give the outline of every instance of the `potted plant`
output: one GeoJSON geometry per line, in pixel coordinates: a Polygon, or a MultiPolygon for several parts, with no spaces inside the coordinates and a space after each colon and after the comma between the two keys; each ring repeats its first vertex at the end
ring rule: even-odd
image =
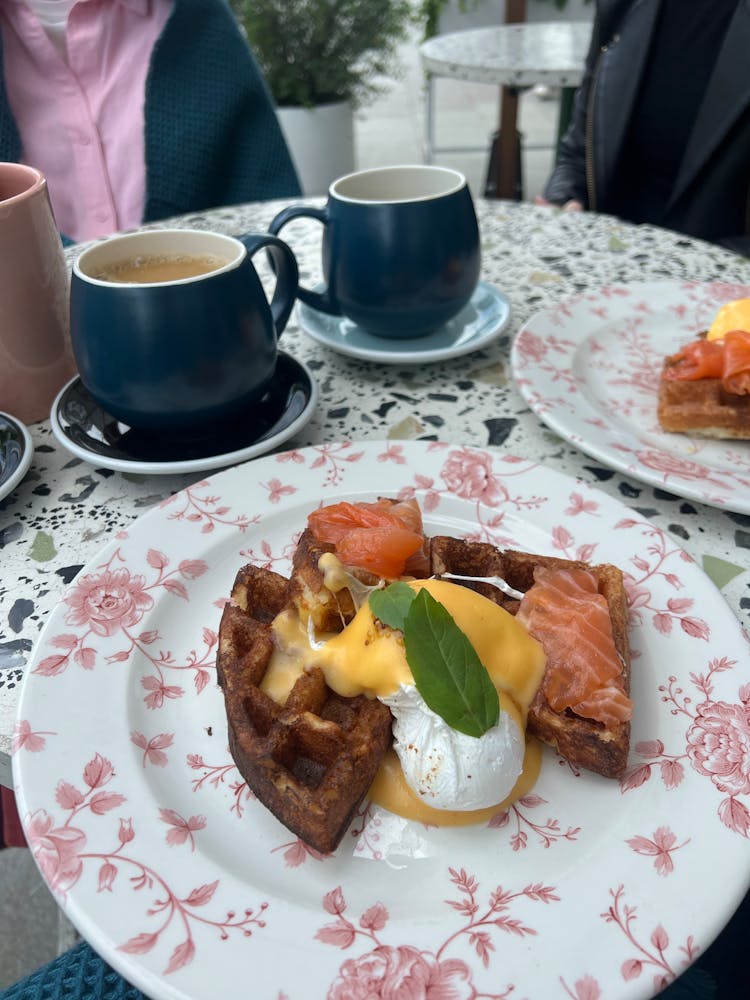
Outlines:
{"type": "Polygon", "coordinates": [[[281,125],[306,194],[322,194],[335,177],[354,169],[353,110],[379,91],[378,79],[393,71],[398,43],[404,39],[415,15],[412,0],[230,0],[275,100],[281,125]]]}

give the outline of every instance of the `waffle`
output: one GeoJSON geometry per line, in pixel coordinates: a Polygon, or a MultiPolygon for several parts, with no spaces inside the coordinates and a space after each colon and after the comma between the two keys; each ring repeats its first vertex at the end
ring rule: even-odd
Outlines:
{"type": "Polygon", "coordinates": [[[667,359],[660,381],[657,410],[658,420],[663,430],[719,439],[750,439],[750,396],[726,393],[719,378],[707,378],[688,381],[664,378],[670,364],[667,359]]]}
{"type": "Polygon", "coordinates": [[[224,692],[230,751],[241,775],[259,800],[290,830],[311,847],[325,855],[336,849],[374,778],[384,754],[391,742],[391,713],[385,705],[364,696],[343,699],[328,688],[318,667],[299,676],[283,706],[259,689],[274,650],[271,622],[289,603],[290,581],[271,571],[248,564],[238,572],[231,597],[221,616],[217,662],[218,680],[224,692]]]}
{"type": "MultiPolygon", "coordinates": [[[[447,573],[476,576],[500,576],[514,589],[524,592],[532,586],[535,567],[542,565],[552,568],[586,568],[596,576],[599,591],[607,601],[615,644],[623,667],[623,685],[626,695],[630,690],[630,658],[628,634],[628,610],[621,570],[609,564],[591,566],[585,563],[552,557],[546,557],[510,550],[500,550],[487,543],[465,541],[445,536],[436,536],[431,541],[431,570],[437,576],[447,573]]],[[[541,687],[529,709],[527,732],[553,747],[573,765],[613,778],[620,777],[626,769],[630,740],[630,722],[622,722],[608,729],[600,722],[575,715],[570,709],[558,713],[546,702],[541,687]]],[[[518,611],[519,602],[492,585],[484,583],[464,583],[514,614],[518,611]]]]}
{"type": "Polygon", "coordinates": [[[354,568],[345,571],[337,559],[332,560],[333,571],[328,574],[321,567],[321,557],[334,551],[334,545],[317,541],[309,529],[305,529],[299,539],[293,558],[292,574],[289,583],[289,601],[296,609],[302,620],[311,620],[316,632],[337,632],[354,617],[356,610],[355,598],[368,593],[370,588],[378,583],[377,577],[365,571],[354,568]],[[352,589],[359,593],[353,596],[352,589]]]}

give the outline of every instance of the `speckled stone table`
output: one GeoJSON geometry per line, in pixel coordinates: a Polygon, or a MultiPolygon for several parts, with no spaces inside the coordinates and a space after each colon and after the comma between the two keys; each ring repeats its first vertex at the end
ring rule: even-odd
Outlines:
{"type": "MultiPolygon", "coordinates": [[[[516,332],[532,313],[555,305],[569,295],[604,284],[664,278],[750,282],[750,262],[715,247],[654,228],[628,226],[610,217],[564,213],[527,204],[489,201],[477,204],[483,243],[483,279],[502,289],[512,304],[513,319],[506,331],[486,349],[448,361],[416,366],[389,366],[346,358],[306,337],[293,320],[283,337],[284,349],[307,364],[319,385],[320,401],[311,422],[285,448],[348,439],[432,439],[505,449],[591,483],[620,500],[673,537],[711,574],[743,626],[750,627],[750,517],[705,506],[643,484],[596,462],[548,430],[528,408],[510,376],[509,347],[516,332]]],[[[11,785],[9,758],[17,698],[25,663],[47,615],[78,571],[114,533],[164,498],[202,475],[146,476],[111,472],[73,457],[57,443],[46,420],[30,427],[35,446],[34,460],[24,481],[0,505],[0,782],[11,785]]],[[[271,202],[181,218],[180,224],[232,233],[263,231],[282,205],[271,202]]],[[[319,226],[305,221],[284,232],[296,249],[305,284],[319,280],[319,226]]],[[[78,251],[68,250],[70,261],[78,251]]]]}
{"type": "Polygon", "coordinates": [[[463,80],[516,87],[526,87],[541,83],[551,86],[575,87],[580,83],[592,29],[590,22],[556,22],[508,24],[438,35],[424,42],[419,49],[425,71],[435,75],[463,80]]]}

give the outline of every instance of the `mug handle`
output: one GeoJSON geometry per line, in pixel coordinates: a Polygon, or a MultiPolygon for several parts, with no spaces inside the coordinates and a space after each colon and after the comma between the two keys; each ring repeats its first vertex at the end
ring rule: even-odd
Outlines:
{"type": "Polygon", "coordinates": [[[264,234],[238,236],[251,257],[259,250],[265,248],[268,254],[271,266],[276,276],[276,283],[270,305],[271,312],[277,339],[280,337],[289,319],[295,300],[298,281],[298,268],[295,256],[286,243],[272,235],[264,234]]]}
{"type": "MultiPolygon", "coordinates": [[[[294,205],[282,210],[274,217],[269,226],[269,233],[278,234],[282,227],[295,218],[308,217],[318,221],[325,227],[329,221],[328,207],[321,209],[303,205],[294,205]]],[[[341,311],[334,299],[328,286],[321,291],[315,292],[298,284],[297,291],[297,297],[306,304],[315,309],[331,315],[340,315],[341,311]]]]}

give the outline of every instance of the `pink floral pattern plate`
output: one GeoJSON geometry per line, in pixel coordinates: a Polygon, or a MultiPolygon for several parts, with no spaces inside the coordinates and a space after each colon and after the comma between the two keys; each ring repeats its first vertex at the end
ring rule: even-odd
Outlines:
{"type": "Polygon", "coordinates": [[[122,531],[82,570],[46,623],[24,680],[14,740],[14,776],[26,835],[44,877],[73,922],[107,961],[152,998],[204,1000],[250,996],[272,1000],[416,1000],[648,998],[681,973],[722,929],[750,883],[750,686],[747,641],[718,591],[673,540],[604,494],[517,456],[433,442],[328,444],[264,457],[188,487],[122,531]],[[623,567],[630,601],[635,713],[630,768],[620,783],[575,771],[548,750],[534,791],[480,827],[439,830],[400,820],[365,803],[336,854],[324,858],[305,847],[252,798],[228,754],[224,709],[214,669],[219,616],[238,567],[250,559],[283,572],[306,515],[323,501],[418,496],[428,529],[623,567]]]}
{"type": "Polygon", "coordinates": [[[720,306],[730,300],[750,296],[750,287],[719,282],[705,283],[666,281],[606,286],[594,291],[585,291],[529,318],[517,336],[511,349],[514,378],[533,411],[556,433],[601,462],[644,482],[689,499],[743,513],[750,513],[750,441],[719,441],[661,431],[656,413],[659,376],[664,358],[708,328],[720,306]]]}

